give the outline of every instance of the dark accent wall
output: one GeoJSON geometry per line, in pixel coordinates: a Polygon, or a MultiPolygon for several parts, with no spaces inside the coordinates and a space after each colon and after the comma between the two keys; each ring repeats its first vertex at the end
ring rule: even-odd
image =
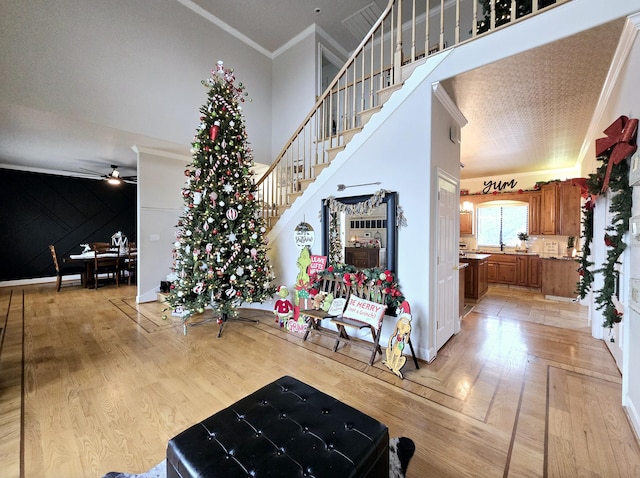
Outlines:
{"type": "Polygon", "coordinates": [[[109,185],[106,181],[84,179],[0,169],[0,268],[0,281],[55,276],[55,271],[48,246],[54,243],[59,258],[82,251],[80,244],[91,242],[108,242],[115,232],[122,231],[132,243],[136,241],[136,185],[124,183],[118,186],[109,185]]]}

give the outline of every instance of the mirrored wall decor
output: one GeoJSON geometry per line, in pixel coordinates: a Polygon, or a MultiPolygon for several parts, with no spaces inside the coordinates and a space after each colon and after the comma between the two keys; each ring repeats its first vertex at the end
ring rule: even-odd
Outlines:
{"type": "Polygon", "coordinates": [[[331,265],[331,256],[340,255],[342,260],[345,264],[354,266],[360,269],[379,268],[387,269],[397,274],[397,251],[396,247],[397,233],[396,213],[397,209],[397,192],[379,191],[373,194],[338,198],[331,197],[322,201],[322,254],[328,256],[331,265]],[[336,255],[336,246],[340,247],[336,255]]]}

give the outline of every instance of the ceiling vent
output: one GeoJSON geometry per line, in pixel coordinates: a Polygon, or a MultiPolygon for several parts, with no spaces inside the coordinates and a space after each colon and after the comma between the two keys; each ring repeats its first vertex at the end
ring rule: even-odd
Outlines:
{"type": "Polygon", "coordinates": [[[363,40],[372,27],[382,14],[382,9],[375,3],[373,2],[342,21],[343,25],[359,40],[363,40]]]}

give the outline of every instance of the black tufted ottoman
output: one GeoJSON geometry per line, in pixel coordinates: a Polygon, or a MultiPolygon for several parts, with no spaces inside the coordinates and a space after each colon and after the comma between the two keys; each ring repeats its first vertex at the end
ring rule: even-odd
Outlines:
{"type": "Polygon", "coordinates": [[[223,410],[184,431],[170,440],[167,449],[167,477],[218,477],[225,478],[246,477],[265,478],[313,477],[318,478],[389,477],[389,435],[385,425],[326,394],[292,377],[284,376],[223,410]]]}

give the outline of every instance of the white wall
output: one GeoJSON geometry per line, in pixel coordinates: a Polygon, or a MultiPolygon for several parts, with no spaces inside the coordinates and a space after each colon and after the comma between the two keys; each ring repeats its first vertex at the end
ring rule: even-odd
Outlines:
{"type": "MultiPolygon", "coordinates": [[[[293,232],[296,225],[303,220],[311,224],[316,232],[316,243],[312,248],[313,253],[322,254],[320,238],[322,227],[319,216],[323,199],[330,196],[341,197],[369,194],[381,189],[398,192],[398,204],[402,209],[409,225],[398,231],[398,275],[401,289],[411,304],[413,319],[412,342],[418,356],[428,360],[433,358],[434,343],[432,335],[430,294],[430,249],[429,210],[434,199],[430,190],[423,185],[431,183],[434,165],[430,165],[431,145],[431,120],[432,87],[425,72],[431,71],[442,59],[431,58],[406,82],[404,87],[392,95],[383,109],[370,120],[363,129],[319,176],[305,192],[302,201],[297,201],[280,219],[270,234],[270,256],[279,284],[294,285],[297,272],[296,261],[299,252],[293,241],[293,232]],[[337,184],[360,184],[382,182],[378,185],[349,188],[341,193],[337,191],[337,184]]],[[[384,321],[381,341],[385,342],[395,322],[391,317],[384,321]]],[[[442,155],[442,166],[449,170],[450,151],[442,155]]],[[[448,138],[449,117],[438,132],[446,131],[444,138],[452,145],[448,138]]],[[[262,306],[267,309],[273,307],[272,302],[262,306]]],[[[458,164],[460,156],[451,163],[458,164]]]]}
{"type": "Polygon", "coordinates": [[[271,159],[265,164],[271,164],[314,105],[316,100],[315,94],[317,81],[316,72],[316,63],[317,46],[315,29],[313,27],[306,30],[306,36],[273,59],[272,68],[272,87],[271,91],[272,113],[271,123],[266,127],[271,127],[272,142],[271,159]]]}
{"type": "MultiPolygon", "coordinates": [[[[628,22],[624,32],[629,35],[627,45],[630,49],[629,53],[621,67],[620,75],[614,85],[611,85],[609,96],[603,100],[604,107],[592,144],[596,144],[594,140],[605,135],[601,132],[623,114],[631,118],[640,118],[640,102],[637,85],[640,84],[640,43],[636,36],[640,26],[640,15],[634,15],[628,22]]],[[[622,349],[623,359],[622,379],[623,383],[623,404],[627,409],[636,432],[640,432],[640,323],[636,320],[629,320],[631,313],[628,300],[624,308],[622,349]]],[[[634,244],[623,253],[623,261],[627,266],[621,287],[624,291],[624,297],[630,298],[630,279],[640,279],[640,248],[637,242],[627,236],[626,244],[634,244]]],[[[583,175],[592,174],[600,163],[595,160],[594,149],[587,157],[591,159],[583,164],[583,175]]],[[[635,186],[633,193],[633,201],[632,216],[640,215],[640,187],[635,186]]],[[[603,322],[600,311],[592,310],[592,318],[595,327],[603,322]]],[[[606,224],[601,223],[598,229],[594,228],[594,243],[601,238],[606,224]]],[[[601,277],[595,277],[594,290],[602,283],[601,277]]],[[[594,259],[596,266],[604,259],[604,253],[594,259]]]]}
{"type": "Polygon", "coordinates": [[[137,237],[138,257],[137,302],[148,302],[157,300],[156,294],[159,289],[160,281],[165,280],[172,268],[172,251],[175,240],[175,227],[183,210],[181,190],[185,182],[184,171],[191,157],[174,155],[141,147],[135,147],[138,157],[138,220],[137,237]]]}

